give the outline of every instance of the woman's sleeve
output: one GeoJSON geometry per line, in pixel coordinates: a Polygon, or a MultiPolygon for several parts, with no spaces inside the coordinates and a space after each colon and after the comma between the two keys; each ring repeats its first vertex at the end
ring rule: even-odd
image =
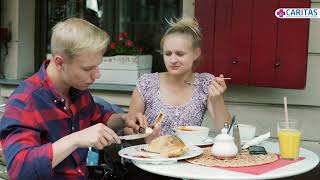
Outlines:
{"type": "Polygon", "coordinates": [[[201,84],[202,94],[203,92],[205,97],[206,96],[208,95],[208,90],[209,84],[213,81],[214,77],[212,74],[208,73],[201,73],[200,75],[200,79],[198,80],[202,83],[199,84],[201,84]]]}

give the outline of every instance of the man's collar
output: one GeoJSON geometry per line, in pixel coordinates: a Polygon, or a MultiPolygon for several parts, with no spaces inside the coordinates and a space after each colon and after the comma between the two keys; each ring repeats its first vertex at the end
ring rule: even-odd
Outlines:
{"type": "MultiPolygon", "coordinates": [[[[56,104],[58,104],[65,101],[64,97],[58,92],[55,86],[49,77],[47,72],[46,69],[50,62],[50,60],[45,60],[40,68],[38,73],[41,81],[42,81],[43,85],[49,88],[51,93],[52,93],[52,101],[56,104]]],[[[70,101],[74,102],[76,99],[83,91],[81,91],[75,88],[71,87],[69,91],[70,99],[70,101]]]]}

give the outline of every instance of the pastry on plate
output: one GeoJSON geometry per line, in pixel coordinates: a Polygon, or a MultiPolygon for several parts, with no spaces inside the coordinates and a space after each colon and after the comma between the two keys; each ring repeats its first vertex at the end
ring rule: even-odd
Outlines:
{"type": "Polygon", "coordinates": [[[172,135],[164,135],[166,136],[161,136],[151,141],[148,145],[146,149],[148,151],[158,153],[162,156],[165,157],[178,157],[184,155],[188,150],[188,148],[180,138],[176,136],[172,135]]]}

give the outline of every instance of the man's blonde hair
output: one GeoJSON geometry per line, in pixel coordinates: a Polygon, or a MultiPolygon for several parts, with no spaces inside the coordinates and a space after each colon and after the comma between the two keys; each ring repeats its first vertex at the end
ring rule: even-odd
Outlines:
{"type": "Polygon", "coordinates": [[[57,23],[52,30],[51,45],[51,51],[54,57],[58,53],[62,53],[71,59],[80,54],[86,52],[93,53],[100,52],[104,53],[107,49],[110,39],[109,35],[104,31],[96,26],[82,19],[78,18],[71,18],[61,22],[57,23]]]}

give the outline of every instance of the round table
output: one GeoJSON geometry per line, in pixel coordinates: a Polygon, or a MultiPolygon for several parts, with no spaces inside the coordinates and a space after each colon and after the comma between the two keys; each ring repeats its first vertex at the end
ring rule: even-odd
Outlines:
{"type": "MultiPolygon", "coordinates": [[[[319,161],[318,155],[311,151],[300,147],[300,152],[299,156],[306,158],[296,162],[276,169],[259,175],[254,175],[226,170],[218,168],[209,167],[201,166],[185,162],[179,162],[171,164],[165,164],[159,165],[133,162],[136,166],[146,171],[157,174],[172,177],[187,179],[214,179],[218,180],[227,179],[229,180],[234,179],[272,179],[292,176],[304,173],[311,170],[318,165],[319,161]]],[[[274,142],[265,142],[261,144],[266,148],[266,150],[269,152],[279,153],[278,143],[274,142]]]]}

